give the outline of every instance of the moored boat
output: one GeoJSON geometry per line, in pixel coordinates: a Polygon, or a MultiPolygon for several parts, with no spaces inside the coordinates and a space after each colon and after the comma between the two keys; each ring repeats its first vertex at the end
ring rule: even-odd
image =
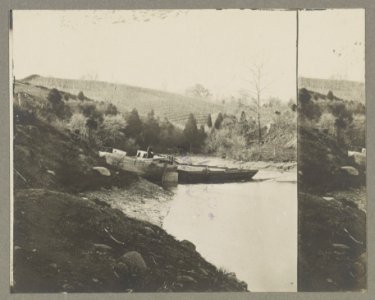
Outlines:
{"type": "Polygon", "coordinates": [[[178,179],[179,183],[218,183],[233,182],[250,181],[253,177],[259,170],[231,168],[208,166],[192,165],[188,165],[180,164],[177,169],[178,173],[178,179]]]}
{"type": "Polygon", "coordinates": [[[102,151],[98,152],[101,157],[105,157],[107,163],[120,168],[126,171],[132,172],[152,182],[164,185],[165,184],[178,184],[178,179],[177,167],[173,161],[173,157],[162,155],[150,155],[150,152],[138,150],[136,157],[127,156],[126,152],[116,149],[112,149],[110,150],[102,151]]]}

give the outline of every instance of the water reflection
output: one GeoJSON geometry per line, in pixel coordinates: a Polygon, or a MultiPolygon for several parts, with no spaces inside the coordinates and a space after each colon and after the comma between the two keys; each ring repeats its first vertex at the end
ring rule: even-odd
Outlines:
{"type": "Polygon", "coordinates": [[[170,212],[164,221],[163,227],[171,234],[180,239],[186,239],[192,241],[200,254],[215,265],[236,273],[238,278],[247,282],[251,291],[295,291],[297,274],[297,186],[292,173],[265,172],[260,171],[252,182],[239,183],[211,184],[179,185],[174,190],[174,199],[171,204],[170,212]]]}

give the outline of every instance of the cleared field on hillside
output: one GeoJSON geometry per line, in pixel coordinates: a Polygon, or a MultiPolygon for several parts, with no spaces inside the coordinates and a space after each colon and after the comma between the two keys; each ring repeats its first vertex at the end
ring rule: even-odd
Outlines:
{"type": "Polygon", "coordinates": [[[365,84],[361,82],[357,82],[345,80],[332,80],[324,79],[308,78],[300,77],[298,80],[299,88],[304,88],[326,95],[330,91],[332,91],[334,95],[342,99],[347,100],[351,100],[358,101],[365,104],[365,84]]]}
{"type": "Polygon", "coordinates": [[[27,82],[33,85],[43,86],[49,88],[55,88],[76,95],[81,91],[89,98],[99,101],[111,102],[117,106],[119,110],[125,112],[136,108],[142,116],[154,109],[155,115],[161,118],[168,118],[171,122],[179,124],[185,124],[190,113],[193,113],[200,124],[205,123],[208,114],[213,114],[223,110],[222,106],[198,99],[161,91],[131,86],[122,84],[118,84],[96,81],[76,80],[45,77],[35,75],[24,79],[23,82],[27,82]]]}

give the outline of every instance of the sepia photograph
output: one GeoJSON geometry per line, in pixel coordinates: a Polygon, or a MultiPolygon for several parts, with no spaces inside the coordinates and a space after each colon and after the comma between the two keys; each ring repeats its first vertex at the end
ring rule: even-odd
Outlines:
{"type": "Polygon", "coordinates": [[[366,181],[367,165],[365,67],[365,9],[278,10],[267,9],[34,10],[16,10],[10,10],[9,42],[11,130],[10,293],[143,293],[214,292],[366,292],[368,288],[367,190],[366,181]]]}
{"type": "MultiPolygon", "coordinates": [[[[177,292],[297,292],[298,232],[297,163],[297,90],[297,10],[206,9],[195,10],[12,10],[10,31],[13,180],[11,239],[11,289],[12,293],[177,292]]],[[[352,246],[340,240],[332,240],[341,252],[352,246]]],[[[361,170],[345,163],[341,166],[348,175],[361,170]]],[[[327,93],[306,87],[307,93],[326,97],[327,93]]],[[[350,226],[346,237],[353,235],[354,240],[361,239],[350,226]]],[[[347,136],[347,128],[340,132],[341,143],[347,136]]],[[[357,111],[352,120],[364,120],[357,111]]],[[[341,96],[333,89],[333,100],[341,96]]],[[[352,145],[363,147],[362,141],[352,145]]]]}

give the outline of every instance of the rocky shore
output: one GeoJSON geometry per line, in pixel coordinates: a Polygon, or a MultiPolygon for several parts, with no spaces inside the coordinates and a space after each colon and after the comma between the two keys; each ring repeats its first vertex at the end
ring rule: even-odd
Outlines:
{"type": "Polygon", "coordinates": [[[146,221],[161,227],[164,219],[168,215],[170,201],[172,200],[172,192],[163,188],[144,179],[140,179],[140,180],[131,184],[126,188],[113,187],[108,189],[104,188],[96,191],[88,191],[78,194],[81,198],[90,200],[104,202],[113,208],[120,210],[128,216],[139,220],[146,221]]]}
{"type": "MultiPolygon", "coordinates": [[[[173,198],[173,191],[152,183],[144,179],[140,179],[130,184],[125,188],[118,187],[104,188],[93,191],[86,191],[78,194],[84,199],[89,199],[95,201],[103,201],[112,207],[120,210],[130,217],[149,222],[153,224],[161,227],[164,219],[168,214],[171,202],[173,198]]],[[[261,162],[249,162],[245,163],[233,160],[224,160],[220,158],[216,158],[212,157],[208,160],[196,155],[189,163],[214,165],[228,167],[239,167],[260,170],[260,173],[253,178],[256,180],[262,180],[273,179],[277,181],[290,182],[296,182],[297,178],[295,162],[283,163],[261,162]]]]}

